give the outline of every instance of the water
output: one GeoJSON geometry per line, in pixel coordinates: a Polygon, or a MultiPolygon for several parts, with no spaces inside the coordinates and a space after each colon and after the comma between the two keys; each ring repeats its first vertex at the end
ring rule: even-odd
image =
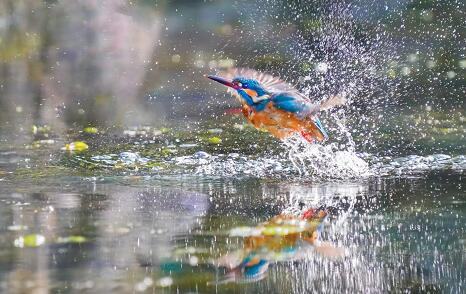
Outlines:
{"type": "Polygon", "coordinates": [[[466,180],[466,119],[464,110],[465,68],[463,2],[349,1],[259,1],[157,1],[44,1],[26,5],[23,1],[5,1],[0,7],[0,293],[407,293],[464,293],[466,288],[466,180]],[[344,91],[349,105],[320,114],[321,119],[330,136],[329,142],[311,145],[297,135],[281,142],[245,123],[234,101],[203,76],[231,66],[252,67],[287,79],[314,101],[344,91]]]}
{"type": "MultiPolygon", "coordinates": [[[[395,292],[414,291],[460,293],[464,287],[465,276],[466,196],[464,188],[465,156],[431,155],[427,156],[381,157],[332,150],[331,145],[305,147],[301,150],[294,150],[290,156],[248,154],[240,151],[225,153],[216,146],[189,145],[181,140],[170,147],[174,151],[164,155],[144,154],[144,149],[159,150],[158,143],[142,143],[143,137],[130,139],[132,150],[104,152],[97,156],[95,150],[71,153],[60,149],[57,143],[45,145],[36,150],[18,148],[1,152],[0,228],[2,241],[0,251],[2,263],[0,288],[5,292],[51,291],[55,292],[82,291],[97,293],[113,291],[121,293],[132,292],[296,292],[311,291],[324,293],[357,292],[395,292]],[[346,255],[334,258],[322,254],[313,246],[298,246],[295,253],[269,259],[268,267],[259,279],[221,284],[228,270],[216,266],[216,260],[244,249],[240,232],[247,226],[253,228],[281,213],[299,215],[305,208],[325,207],[330,215],[323,222],[320,240],[344,251],[346,255]],[[311,173],[326,155],[331,159],[323,173],[311,173]],[[41,167],[43,161],[48,162],[46,170],[41,167]],[[78,176],[75,171],[85,167],[78,176]]],[[[102,138],[87,139],[90,147],[102,138]]]]}
{"type": "Polygon", "coordinates": [[[2,280],[2,288],[17,291],[26,288],[60,290],[88,288],[92,292],[125,292],[141,289],[145,279],[152,282],[145,285],[148,292],[159,291],[162,286],[169,292],[177,290],[202,292],[252,290],[300,291],[304,289],[314,289],[319,292],[361,291],[368,288],[372,293],[381,290],[432,288],[448,292],[459,292],[464,286],[464,211],[466,200],[461,184],[463,176],[444,172],[426,176],[421,179],[380,179],[353,183],[290,185],[286,182],[269,183],[258,180],[208,180],[196,178],[144,179],[140,178],[86,179],[62,179],[58,182],[67,188],[54,187],[56,183],[41,183],[32,189],[12,187],[13,183],[2,186],[2,258],[2,272],[6,274],[2,280]],[[297,198],[304,203],[328,204],[338,209],[334,217],[326,222],[322,239],[333,241],[347,249],[349,255],[342,260],[329,260],[311,253],[298,263],[285,262],[271,266],[266,278],[257,284],[206,286],[208,281],[214,281],[218,273],[209,262],[211,258],[240,247],[242,242],[226,236],[229,229],[239,225],[254,225],[296,204],[297,198]],[[36,248],[17,248],[12,244],[20,235],[38,234],[45,237],[45,242],[36,248]],[[82,236],[87,239],[82,243],[60,243],[56,240],[68,236],[82,236]],[[162,283],[168,276],[171,280],[169,286],[162,283]],[[12,230],[11,225],[23,228],[12,230]],[[196,263],[191,265],[194,256],[196,263]]]}

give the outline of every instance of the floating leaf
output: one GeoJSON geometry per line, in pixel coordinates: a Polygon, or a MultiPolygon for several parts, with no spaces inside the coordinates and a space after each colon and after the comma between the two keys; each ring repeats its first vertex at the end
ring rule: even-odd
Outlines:
{"type": "Polygon", "coordinates": [[[26,247],[35,248],[33,247],[38,247],[44,244],[46,240],[44,236],[39,234],[30,234],[28,235],[18,237],[20,238],[15,239],[14,243],[15,247],[23,248],[26,247]]]}
{"type": "Polygon", "coordinates": [[[87,127],[83,129],[84,132],[90,134],[97,134],[99,132],[97,128],[95,127],[87,127]]]}
{"type": "Polygon", "coordinates": [[[215,136],[210,138],[209,137],[208,142],[211,144],[218,144],[222,143],[222,139],[218,137],[215,136]]]}
{"type": "Polygon", "coordinates": [[[82,243],[87,242],[87,238],[83,236],[77,235],[71,235],[73,236],[63,237],[59,237],[57,240],[58,243],[75,243],[79,244],[82,243]]]}
{"type": "Polygon", "coordinates": [[[83,151],[88,149],[89,148],[87,144],[81,141],[76,141],[69,144],[66,144],[64,148],[62,148],[62,150],[71,151],[83,151]]]}

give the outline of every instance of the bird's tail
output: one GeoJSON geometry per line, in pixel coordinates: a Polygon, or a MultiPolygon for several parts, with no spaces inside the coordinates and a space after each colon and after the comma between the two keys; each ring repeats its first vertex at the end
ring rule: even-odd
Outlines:
{"type": "Polygon", "coordinates": [[[338,94],[329,97],[329,98],[322,101],[321,100],[320,106],[320,110],[327,110],[337,106],[340,106],[346,104],[347,99],[346,98],[346,92],[342,92],[338,94]]]}
{"type": "Polygon", "coordinates": [[[302,125],[303,129],[301,130],[301,134],[309,143],[313,143],[316,140],[320,142],[324,141],[328,139],[328,135],[319,119],[315,118],[313,119],[306,120],[304,124],[302,125]]]}

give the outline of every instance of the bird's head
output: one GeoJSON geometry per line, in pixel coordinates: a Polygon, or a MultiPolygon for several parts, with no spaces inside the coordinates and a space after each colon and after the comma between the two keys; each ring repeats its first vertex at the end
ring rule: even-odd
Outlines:
{"type": "Polygon", "coordinates": [[[237,91],[241,94],[244,93],[251,97],[256,97],[264,95],[268,93],[264,88],[257,80],[243,77],[236,77],[231,81],[220,77],[209,75],[208,78],[215,81],[220,83],[237,91]]]}

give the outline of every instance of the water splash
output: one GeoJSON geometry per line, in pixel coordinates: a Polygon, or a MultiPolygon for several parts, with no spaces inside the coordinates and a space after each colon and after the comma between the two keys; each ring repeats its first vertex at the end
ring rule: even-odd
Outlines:
{"type": "MultiPolygon", "coordinates": [[[[252,60],[238,61],[250,67],[254,62],[259,63],[257,67],[267,72],[274,73],[295,84],[307,97],[316,102],[338,93],[344,93],[349,102],[345,109],[336,110],[322,114],[322,120],[332,135],[330,144],[324,146],[314,145],[310,146],[295,138],[285,141],[284,145],[289,159],[297,174],[305,178],[331,178],[336,179],[366,177],[372,174],[369,166],[355,151],[374,144],[373,134],[378,133],[382,121],[373,118],[372,112],[384,110],[397,101],[395,93],[399,86],[400,81],[393,73],[393,68],[399,58],[395,49],[396,44],[382,22],[373,21],[367,8],[356,3],[317,1],[316,5],[308,5],[304,2],[292,2],[279,0],[267,1],[267,6],[250,3],[238,8],[249,20],[244,20],[244,26],[248,28],[238,41],[243,42],[247,39],[261,40],[261,48],[253,47],[245,50],[253,50],[256,61],[252,60]],[[272,57],[276,58],[278,62],[259,62],[272,57]],[[360,139],[357,146],[353,139],[355,133],[360,139]],[[349,126],[349,120],[358,126],[349,126]]],[[[290,166],[279,160],[285,167],[290,166]]]]}
{"type": "Polygon", "coordinates": [[[376,157],[372,155],[338,150],[334,144],[326,145],[302,145],[295,138],[283,144],[291,146],[286,157],[278,155],[265,157],[240,155],[236,153],[212,155],[203,153],[202,158],[197,155],[175,157],[170,162],[178,166],[188,173],[192,171],[194,174],[206,176],[240,177],[277,178],[291,178],[302,181],[310,180],[327,181],[333,179],[343,180],[356,179],[364,179],[370,177],[399,176],[406,175],[418,175],[433,171],[451,171],[462,172],[466,167],[466,156],[462,155],[456,156],[451,156],[443,154],[437,154],[425,156],[414,155],[396,158],[386,157],[376,157]]]}
{"type": "Polygon", "coordinates": [[[345,179],[350,178],[365,177],[371,174],[368,164],[353,151],[349,150],[339,150],[336,144],[323,145],[313,144],[309,144],[300,137],[293,137],[282,143],[287,147],[289,160],[301,176],[315,178],[336,178],[345,179]]]}
{"type": "MultiPolygon", "coordinates": [[[[240,65],[244,62],[246,66],[256,63],[258,68],[276,74],[298,86],[304,94],[314,101],[318,101],[330,95],[345,92],[350,102],[346,112],[351,115],[359,115],[363,112],[369,113],[377,109],[382,109],[397,102],[396,92],[400,86],[400,80],[396,75],[397,65],[400,57],[395,49],[398,45],[383,22],[372,19],[377,10],[370,10],[368,5],[362,5],[358,3],[317,1],[311,6],[307,2],[297,1],[273,0],[267,2],[267,6],[251,3],[238,8],[249,20],[244,20],[245,31],[239,41],[242,45],[246,39],[260,40],[260,49],[253,47],[244,49],[253,51],[254,60],[240,60],[240,65]]],[[[365,134],[375,131],[377,126],[361,131],[365,134]]],[[[362,122],[378,125],[371,118],[362,122]]],[[[340,126],[335,126],[335,131],[339,130],[340,126]]],[[[370,4],[380,7],[378,3],[370,4]]]]}
{"type": "MultiPolygon", "coordinates": [[[[245,30],[239,34],[239,43],[244,51],[253,50],[254,60],[239,60],[239,65],[258,68],[271,73],[276,73],[293,83],[313,101],[318,101],[332,94],[346,92],[350,102],[346,108],[322,114],[322,119],[332,137],[326,145],[310,145],[297,138],[292,138],[284,142],[281,149],[264,154],[245,155],[222,149],[220,154],[208,154],[200,150],[192,155],[175,156],[163,159],[170,168],[167,172],[222,176],[282,177],[296,178],[300,180],[365,178],[369,176],[418,173],[438,169],[460,170],[464,168],[464,159],[460,157],[446,160],[440,154],[429,157],[410,157],[395,159],[368,155],[357,152],[371,150],[375,145],[385,144],[387,140],[376,142],[375,138],[388,134],[406,141],[407,133],[387,117],[397,102],[400,79],[404,74],[396,42],[380,17],[373,17],[376,10],[369,11],[370,7],[380,8],[381,4],[361,5],[357,3],[317,1],[317,5],[309,5],[304,1],[271,0],[267,2],[267,8],[261,3],[246,3],[238,8],[248,20],[244,21],[245,30]],[[388,121],[393,124],[394,132],[382,131],[381,127],[388,121]],[[272,56],[279,56],[280,63],[261,62],[272,56]],[[244,48],[245,40],[255,40],[249,48],[244,48]]],[[[104,158],[99,162],[115,166],[117,159],[104,158]]],[[[199,146],[190,141],[179,145],[180,149],[199,146]]],[[[122,160],[124,166],[131,166],[133,161],[122,160]]],[[[158,166],[152,172],[164,172],[158,166]]],[[[409,57],[412,62],[418,55],[409,57]]],[[[382,150],[387,153],[390,145],[382,150]]]]}
{"type": "MultiPolygon", "coordinates": [[[[299,185],[292,186],[289,191],[291,204],[282,213],[299,215],[306,207],[299,207],[297,203],[312,207],[329,207],[338,208],[331,221],[325,221],[324,238],[345,248],[346,255],[343,262],[335,262],[313,254],[303,261],[284,267],[278,267],[271,278],[278,280],[283,274],[296,281],[293,285],[293,292],[302,293],[311,288],[327,293],[356,292],[364,291],[369,293],[388,292],[424,292],[435,293],[447,288],[454,293],[461,292],[462,283],[457,280],[462,274],[458,269],[464,261],[461,240],[446,240],[445,231],[461,235],[464,230],[460,225],[463,215],[456,213],[449,213],[445,210],[436,208],[422,212],[417,207],[400,211],[389,212],[390,218],[384,214],[358,213],[358,207],[363,202],[360,197],[369,193],[369,186],[352,183],[339,185],[322,184],[310,187],[299,185]],[[423,240],[424,245],[415,244],[423,240]],[[306,274],[304,280],[302,275],[303,271],[306,274]]],[[[464,162],[464,157],[453,158],[443,155],[425,156],[413,156],[395,160],[405,162],[442,162],[446,164],[460,161],[464,162]]]]}
{"type": "Polygon", "coordinates": [[[260,157],[244,156],[234,153],[226,155],[213,155],[206,158],[196,158],[196,156],[186,156],[173,158],[173,161],[178,165],[194,167],[195,173],[205,175],[228,176],[279,177],[297,177],[302,180],[319,179],[338,179],[361,178],[369,176],[372,174],[368,164],[355,153],[344,151],[336,150],[334,145],[329,145],[325,146],[321,145],[302,145],[288,141],[284,144],[290,145],[287,158],[279,155],[267,157],[260,157]]]}
{"type": "Polygon", "coordinates": [[[134,167],[143,166],[149,162],[150,162],[150,159],[141,156],[136,152],[126,151],[119,154],[115,154],[95,155],[90,158],[90,163],[103,167],[125,167],[129,168],[134,167]]]}

